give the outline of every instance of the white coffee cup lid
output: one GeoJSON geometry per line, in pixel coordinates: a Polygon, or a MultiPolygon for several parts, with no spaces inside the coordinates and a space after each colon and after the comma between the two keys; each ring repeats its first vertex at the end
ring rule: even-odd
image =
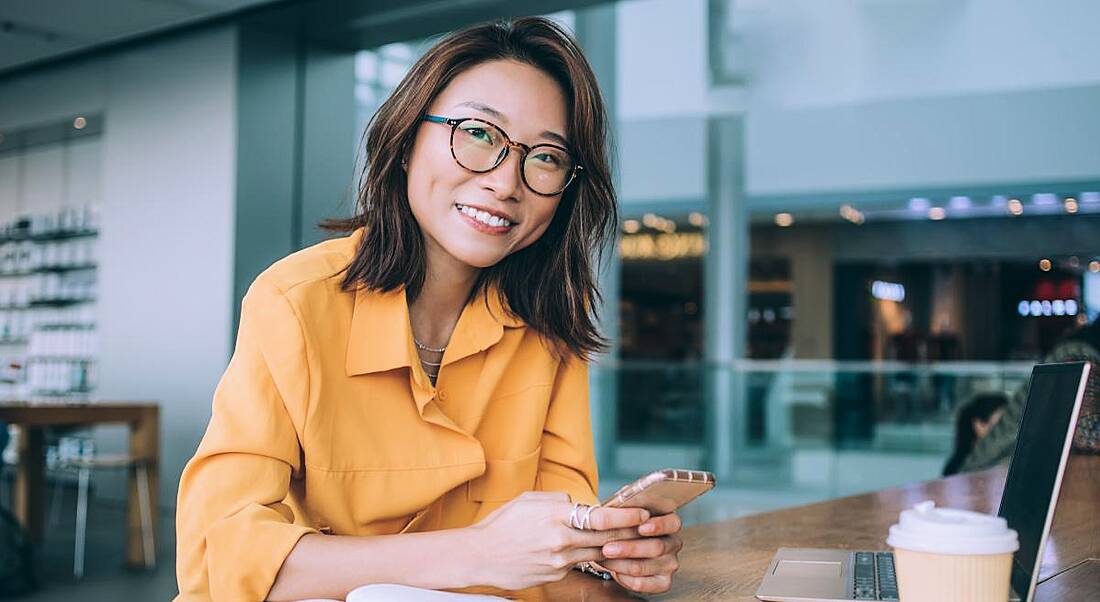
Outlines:
{"type": "Polygon", "coordinates": [[[955,555],[988,555],[1015,552],[1019,547],[1017,532],[1009,528],[1004,518],[976,512],[946,508],[936,508],[933,501],[925,501],[903,511],[897,524],[890,527],[887,543],[891,547],[920,552],[955,555]]]}

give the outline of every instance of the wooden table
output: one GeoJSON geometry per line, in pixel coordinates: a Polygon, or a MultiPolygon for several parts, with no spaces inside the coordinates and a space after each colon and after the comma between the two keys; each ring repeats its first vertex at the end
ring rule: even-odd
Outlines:
{"type": "MultiPolygon", "coordinates": [[[[1007,470],[1001,467],[983,472],[959,476],[688,528],[681,533],[686,545],[680,555],[681,568],[675,575],[670,593],[643,597],[631,594],[612,581],[605,582],[574,571],[559,583],[517,592],[491,592],[524,600],[569,601],[668,600],[756,602],[754,594],[777,547],[815,547],[845,549],[883,550],[889,526],[895,523],[900,511],[928,498],[940,505],[996,513],[1007,470]]],[[[1036,602],[1100,601],[1100,456],[1073,456],[1068,466],[1050,538],[1044,553],[1036,602]]]]}
{"type": "MultiPolygon", "coordinates": [[[[148,469],[151,517],[155,535],[158,515],[159,405],[147,402],[33,403],[19,402],[0,402],[0,421],[17,425],[19,429],[19,462],[16,468],[14,514],[27,529],[33,541],[41,541],[44,534],[44,428],[52,426],[90,425],[108,423],[124,423],[130,428],[129,449],[131,457],[144,460],[148,469]]],[[[129,487],[126,537],[127,541],[127,564],[136,567],[145,567],[142,542],[141,519],[139,508],[138,485],[132,472],[129,477],[129,487]]]]}

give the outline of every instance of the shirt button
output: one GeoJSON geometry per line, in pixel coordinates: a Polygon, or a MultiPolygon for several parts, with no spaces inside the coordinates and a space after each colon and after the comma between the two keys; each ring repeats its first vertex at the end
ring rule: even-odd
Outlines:
{"type": "Polygon", "coordinates": [[[440,389],[437,394],[437,397],[441,400],[446,400],[448,396],[446,390],[442,389],[440,389]]]}

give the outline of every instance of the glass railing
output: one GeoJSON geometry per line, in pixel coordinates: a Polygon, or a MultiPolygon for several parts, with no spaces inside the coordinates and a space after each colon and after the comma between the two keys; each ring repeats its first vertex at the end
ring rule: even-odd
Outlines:
{"type": "Polygon", "coordinates": [[[938,477],[953,449],[955,411],[975,395],[990,392],[1010,393],[1026,385],[1033,363],[956,362],[924,363],[793,360],[742,360],[724,364],[627,361],[592,365],[592,405],[603,495],[647,471],[670,466],[708,470],[717,474],[719,489],[699,502],[698,516],[684,516],[687,522],[712,520],[874,490],[938,477]]]}

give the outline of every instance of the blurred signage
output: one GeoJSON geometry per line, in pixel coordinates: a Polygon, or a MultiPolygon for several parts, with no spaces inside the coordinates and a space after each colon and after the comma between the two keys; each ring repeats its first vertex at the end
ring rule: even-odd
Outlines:
{"type": "Polygon", "coordinates": [[[877,280],[872,283],[871,290],[872,296],[878,299],[887,301],[900,302],[904,301],[905,297],[905,288],[903,284],[877,280]]]}
{"type": "Polygon", "coordinates": [[[1053,300],[1021,300],[1018,304],[1018,313],[1022,316],[1026,317],[1031,316],[1035,317],[1046,316],[1074,316],[1078,313],[1079,307],[1078,302],[1073,299],[1057,299],[1053,300]]]}
{"type": "Polygon", "coordinates": [[[707,242],[704,234],[700,232],[684,232],[680,233],[644,233],[623,235],[619,247],[620,256],[624,259],[644,259],[667,260],[704,256],[707,250],[707,242]]]}

